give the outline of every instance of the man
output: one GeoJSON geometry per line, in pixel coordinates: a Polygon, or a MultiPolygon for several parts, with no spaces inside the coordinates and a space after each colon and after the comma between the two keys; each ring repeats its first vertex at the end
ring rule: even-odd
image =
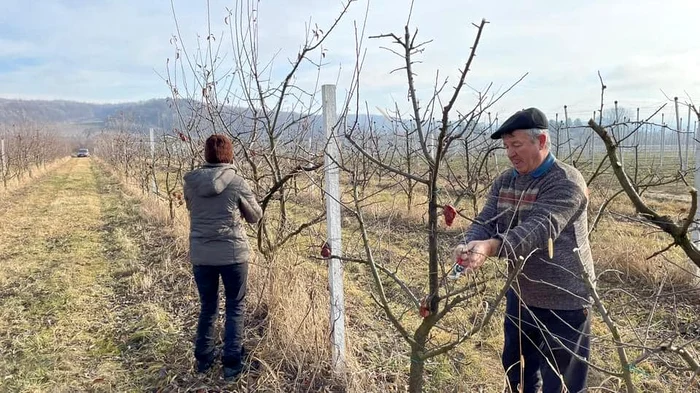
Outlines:
{"type": "Polygon", "coordinates": [[[574,393],[585,391],[588,369],[586,361],[589,355],[590,297],[582,276],[584,271],[594,278],[593,264],[588,238],[587,211],[588,199],[586,182],[579,171],[555,158],[549,151],[550,143],[546,116],[535,107],[516,112],[492,135],[491,139],[501,139],[513,168],[501,174],[494,183],[485,206],[467,232],[464,242],[455,248],[456,261],[468,270],[479,268],[489,256],[507,258],[511,273],[517,263],[523,263],[522,271],[516,278],[507,295],[504,328],[504,345],[502,359],[510,388],[514,392],[574,393]]]}

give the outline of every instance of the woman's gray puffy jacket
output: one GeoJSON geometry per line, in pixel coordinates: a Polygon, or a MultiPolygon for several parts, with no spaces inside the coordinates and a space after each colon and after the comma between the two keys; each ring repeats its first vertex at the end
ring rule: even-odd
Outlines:
{"type": "Polygon", "coordinates": [[[250,247],[244,225],[243,219],[249,223],[255,223],[262,217],[262,211],[246,181],[236,174],[234,165],[228,164],[204,164],[203,166],[187,173],[184,177],[184,198],[190,214],[190,257],[192,264],[215,266],[244,263],[250,261],[250,247]]]}

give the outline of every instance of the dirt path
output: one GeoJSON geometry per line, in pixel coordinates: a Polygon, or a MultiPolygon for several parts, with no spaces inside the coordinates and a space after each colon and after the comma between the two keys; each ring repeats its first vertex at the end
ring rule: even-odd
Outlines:
{"type": "Polygon", "coordinates": [[[116,181],[104,172],[91,160],[71,159],[27,188],[11,195],[0,207],[0,391],[74,392],[79,391],[152,391],[170,385],[183,371],[173,371],[173,362],[184,368],[190,367],[188,329],[180,321],[193,319],[173,312],[177,305],[164,304],[156,295],[168,289],[168,282],[157,283],[162,289],[149,291],[163,275],[147,272],[148,256],[157,253],[159,262],[170,257],[155,245],[146,251],[151,231],[140,221],[137,202],[122,193],[116,181]]]}

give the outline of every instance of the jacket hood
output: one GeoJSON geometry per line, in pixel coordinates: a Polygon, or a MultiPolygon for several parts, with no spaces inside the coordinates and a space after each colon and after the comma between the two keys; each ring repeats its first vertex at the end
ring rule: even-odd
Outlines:
{"type": "Polygon", "coordinates": [[[215,196],[223,192],[236,177],[235,167],[231,164],[206,164],[199,168],[188,173],[184,176],[184,180],[195,194],[204,197],[208,197],[215,196]]]}

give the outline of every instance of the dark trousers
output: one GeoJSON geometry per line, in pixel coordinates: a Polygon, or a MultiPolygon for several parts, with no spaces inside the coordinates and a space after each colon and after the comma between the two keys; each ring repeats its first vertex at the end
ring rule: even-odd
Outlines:
{"type": "Polygon", "coordinates": [[[218,298],[219,276],[223,282],[226,302],[226,313],[222,364],[227,367],[236,367],[242,363],[242,348],[246,286],[248,264],[233,264],[221,266],[193,266],[194,277],[200,297],[201,309],[197,329],[197,334],[195,344],[195,357],[198,361],[205,362],[212,361],[215,353],[214,325],[218,314],[218,298]]]}
{"type": "Polygon", "coordinates": [[[543,393],[577,393],[586,391],[588,365],[575,357],[571,352],[588,361],[590,348],[590,317],[588,309],[570,310],[553,310],[524,306],[512,289],[507,295],[504,329],[505,339],[502,360],[512,392],[520,392],[518,385],[522,385],[522,393],[536,393],[541,388],[543,393]],[[524,365],[520,364],[522,358],[524,365]],[[572,352],[567,351],[564,346],[572,352]]]}

